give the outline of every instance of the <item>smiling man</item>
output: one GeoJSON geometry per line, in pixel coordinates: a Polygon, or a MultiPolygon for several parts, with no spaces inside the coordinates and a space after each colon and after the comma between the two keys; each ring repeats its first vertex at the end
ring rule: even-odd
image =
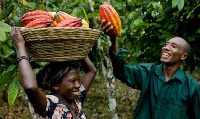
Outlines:
{"type": "Polygon", "coordinates": [[[164,46],[162,48],[162,52],[160,60],[163,64],[164,62],[163,68],[163,72],[165,76],[167,82],[176,72],[177,72],[180,66],[182,61],[183,61],[187,58],[190,47],[188,43],[183,39],[179,37],[174,37],[176,38],[173,38],[166,42],[164,46]]]}
{"type": "Polygon", "coordinates": [[[173,38],[166,42],[161,51],[161,59],[160,57],[161,64],[157,65],[152,63],[143,63],[136,65],[127,65],[124,63],[123,56],[121,50],[118,50],[118,43],[115,36],[112,35],[110,31],[112,31],[113,27],[110,23],[106,23],[105,19],[100,22],[98,21],[101,25],[101,27],[106,34],[111,38],[112,45],[109,52],[113,67],[113,71],[116,78],[124,82],[129,86],[133,88],[142,91],[136,108],[132,119],[200,119],[200,84],[192,77],[187,74],[180,68],[181,62],[187,58],[189,50],[189,45],[185,39],[178,37],[173,38]]]}

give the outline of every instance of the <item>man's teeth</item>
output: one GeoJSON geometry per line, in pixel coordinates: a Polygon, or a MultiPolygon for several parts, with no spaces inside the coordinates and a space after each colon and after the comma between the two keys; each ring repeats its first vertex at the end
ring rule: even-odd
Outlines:
{"type": "Polygon", "coordinates": [[[79,91],[77,92],[72,92],[76,95],[79,95],[80,92],[79,91]]]}
{"type": "Polygon", "coordinates": [[[163,53],[163,55],[169,57],[169,54],[165,53],[163,53]]]}
{"type": "Polygon", "coordinates": [[[78,94],[78,92],[74,92],[74,94],[78,94]]]}

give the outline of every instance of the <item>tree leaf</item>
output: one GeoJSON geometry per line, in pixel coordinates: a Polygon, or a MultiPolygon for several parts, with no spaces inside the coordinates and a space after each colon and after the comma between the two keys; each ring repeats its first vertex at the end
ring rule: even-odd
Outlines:
{"type": "Polygon", "coordinates": [[[141,19],[136,19],[135,21],[134,19],[134,24],[135,26],[139,26],[145,22],[141,19]]]}
{"type": "Polygon", "coordinates": [[[163,11],[163,6],[159,3],[155,2],[151,5],[153,5],[153,7],[156,11],[157,12],[162,13],[163,11]]]}
{"type": "Polygon", "coordinates": [[[163,15],[160,17],[155,21],[159,22],[166,18],[166,17],[167,16],[163,15]]]}
{"type": "Polygon", "coordinates": [[[29,3],[25,0],[21,0],[21,2],[23,5],[27,5],[29,3]]]}
{"type": "Polygon", "coordinates": [[[40,66],[44,66],[48,64],[48,62],[37,62],[40,66]]]}
{"type": "Polygon", "coordinates": [[[94,17],[99,16],[99,13],[91,13],[93,14],[88,14],[88,19],[90,19],[94,17]]]}
{"type": "Polygon", "coordinates": [[[0,36],[0,41],[6,41],[6,36],[4,31],[2,30],[4,29],[0,29],[0,34],[1,38],[0,36]]]}
{"type": "Polygon", "coordinates": [[[139,42],[136,46],[136,53],[139,53],[141,50],[141,45],[142,47],[141,42],[139,42]]]}
{"type": "Polygon", "coordinates": [[[32,10],[36,8],[37,4],[33,2],[28,2],[27,6],[32,9],[32,10]]]}
{"type": "Polygon", "coordinates": [[[3,49],[3,54],[5,55],[10,54],[11,50],[9,46],[6,44],[5,44],[1,46],[3,49]]]}
{"type": "Polygon", "coordinates": [[[13,104],[18,94],[19,88],[18,82],[18,78],[16,77],[15,77],[12,82],[9,86],[8,91],[8,102],[10,107],[12,107],[13,104]]]}
{"type": "Polygon", "coordinates": [[[172,8],[173,8],[178,5],[178,4],[180,0],[172,0],[172,8]]]}
{"type": "Polygon", "coordinates": [[[197,33],[199,34],[200,32],[200,28],[198,28],[196,32],[197,33]]]}
{"type": "Polygon", "coordinates": [[[85,19],[87,22],[88,24],[89,22],[85,9],[82,7],[81,8],[82,12],[84,13],[85,19]]]}
{"type": "Polygon", "coordinates": [[[8,84],[11,80],[10,77],[11,79],[11,75],[15,72],[12,71],[17,67],[14,65],[10,65],[7,69],[7,70],[3,72],[0,76],[0,87],[6,84],[7,82],[8,84]]]}
{"type": "Polygon", "coordinates": [[[181,11],[184,6],[184,0],[179,0],[178,7],[179,10],[181,11]]]}
{"type": "Polygon", "coordinates": [[[138,16],[137,12],[133,11],[128,15],[128,19],[130,20],[136,18],[138,16]]]}
{"type": "Polygon", "coordinates": [[[5,23],[0,21],[0,29],[4,31],[5,32],[10,32],[11,30],[11,26],[5,23]]]}

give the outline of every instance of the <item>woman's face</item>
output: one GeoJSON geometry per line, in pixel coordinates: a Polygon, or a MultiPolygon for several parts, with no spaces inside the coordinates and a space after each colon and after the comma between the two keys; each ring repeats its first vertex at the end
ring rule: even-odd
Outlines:
{"type": "Polygon", "coordinates": [[[57,85],[59,89],[58,93],[59,93],[60,96],[66,100],[72,101],[76,99],[77,99],[77,98],[80,94],[80,88],[81,84],[80,81],[80,77],[77,69],[73,69],[68,73],[67,74],[64,78],[63,78],[61,83],[57,84],[57,85]]]}

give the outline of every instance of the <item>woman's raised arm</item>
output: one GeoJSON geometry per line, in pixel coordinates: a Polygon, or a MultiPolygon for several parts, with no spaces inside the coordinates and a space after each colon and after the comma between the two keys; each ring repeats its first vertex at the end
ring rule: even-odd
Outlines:
{"type": "Polygon", "coordinates": [[[20,33],[18,28],[16,27],[12,27],[10,34],[13,42],[15,46],[17,54],[18,62],[18,67],[20,75],[20,82],[22,85],[32,105],[35,110],[35,112],[40,113],[40,114],[44,112],[47,104],[47,100],[45,95],[38,87],[36,79],[33,71],[31,66],[29,62],[26,58],[28,58],[28,56],[25,47],[25,41],[20,33]]]}
{"type": "Polygon", "coordinates": [[[87,92],[89,88],[93,81],[96,74],[96,69],[94,65],[88,57],[87,57],[82,61],[83,67],[85,74],[81,82],[84,87],[86,91],[87,92]]]}

